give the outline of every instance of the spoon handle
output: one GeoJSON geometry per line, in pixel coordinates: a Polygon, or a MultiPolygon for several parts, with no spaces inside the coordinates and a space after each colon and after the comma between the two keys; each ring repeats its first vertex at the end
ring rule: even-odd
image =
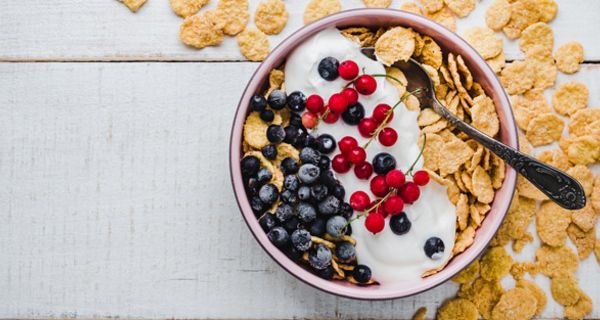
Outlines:
{"type": "Polygon", "coordinates": [[[534,158],[502,143],[494,139],[461,120],[453,114],[438,101],[436,99],[433,104],[436,112],[444,117],[449,123],[465,133],[502,159],[552,200],[563,208],[571,210],[580,209],[584,207],[586,203],[586,198],[582,186],[574,179],[565,173],[534,158]]]}

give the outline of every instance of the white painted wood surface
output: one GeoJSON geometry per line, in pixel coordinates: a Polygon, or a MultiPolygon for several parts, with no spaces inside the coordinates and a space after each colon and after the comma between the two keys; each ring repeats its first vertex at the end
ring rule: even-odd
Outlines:
{"type": "MultiPolygon", "coordinates": [[[[181,20],[171,13],[166,0],[152,0],[135,15],[114,0],[97,0],[82,2],[59,0],[48,2],[36,1],[2,1],[0,12],[0,318],[93,317],[149,318],[231,318],[276,319],[285,318],[408,319],[419,306],[428,306],[430,318],[438,305],[457,290],[452,282],[411,298],[380,302],[357,301],[330,296],[304,284],[287,274],[261,250],[243,223],[232,195],[226,162],[229,127],[240,94],[257,64],[244,62],[203,62],[167,63],[158,61],[188,60],[209,61],[241,60],[234,39],[228,39],[222,47],[196,51],[180,44],[176,34],[181,20]],[[146,60],[127,64],[114,61],[146,60]],[[76,61],[107,61],[98,63],[76,61]]],[[[600,28],[600,0],[567,1],[560,1],[559,17],[553,22],[557,44],[576,39],[584,43],[587,61],[600,61],[600,45],[595,34],[600,28]]],[[[590,318],[600,318],[599,266],[591,256],[577,271],[583,288],[593,299],[596,307],[590,318]]],[[[600,107],[600,66],[590,63],[574,76],[559,75],[559,82],[578,79],[590,87],[590,105],[600,107]]],[[[299,26],[306,1],[287,1],[291,19],[283,35],[271,38],[273,45],[299,26]]],[[[460,27],[482,24],[486,0],[460,27]]],[[[550,319],[561,316],[563,309],[551,300],[542,317],[550,319]]],[[[514,42],[508,48],[508,58],[520,57],[514,42]]],[[[534,246],[528,246],[518,259],[532,258],[534,246]]],[[[359,0],[343,0],[345,8],[358,6],[359,0]]],[[[547,279],[537,278],[547,290],[547,279]]]]}

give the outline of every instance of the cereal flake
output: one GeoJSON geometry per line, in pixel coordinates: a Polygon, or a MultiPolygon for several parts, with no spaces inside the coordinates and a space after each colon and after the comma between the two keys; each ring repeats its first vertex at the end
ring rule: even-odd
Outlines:
{"type": "Polygon", "coordinates": [[[254,18],[255,26],[267,35],[274,35],[281,32],[287,23],[288,19],[288,12],[285,3],[281,0],[266,0],[259,3],[256,10],[254,18]]]}
{"type": "Polygon", "coordinates": [[[414,33],[412,30],[401,27],[395,27],[385,32],[377,41],[375,44],[375,52],[378,59],[379,60],[386,65],[391,65],[397,61],[407,61],[413,54],[415,47],[415,40],[414,33]]]}
{"type": "Polygon", "coordinates": [[[556,50],[555,55],[556,62],[558,69],[562,72],[567,74],[571,74],[576,72],[580,69],[580,65],[584,60],[584,51],[583,47],[580,43],[576,42],[570,42],[561,46],[556,50]]]}
{"type": "Polygon", "coordinates": [[[512,265],[512,258],[506,251],[502,246],[496,246],[498,247],[493,247],[488,250],[481,259],[480,263],[481,265],[480,271],[482,279],[489,281],[499,280],[503,277],[508,274],[512,265]]]}
{"type": "Polygon", "coordinates": [[[241,53],[248,59],[252,61],[262,61],[269,53],[269,42],[267,36],[263,32],[258,29],[254,27],[248,27],[237,36],[238,45],[239,45],[241,53]]]}
{"type": "Polygon", "coordinates": [[[542,113],[533,118],[527,127],[526,136],[533,146],[539,146],[551,143],[558,140],[561,137],[564,126],[564,121],[560,117],[553,113],[542,113]]]}
{"type": "Polygon", "coordinates": [[[501,38],[495,35],[494,31],[492,29],[485,27],[472,27],[465,31],[464,36],[465,40],[470,44],[481,54],[484,59],[492,58],[498,56],[502,51],[503,46],[503,42],[501,38]]]}
{"type": "Polygon", "coordinates": [[[339,0],[311,0],[307,5],[304,12],[304,23],[307,24],[314,21],[337,12],[341,11],[341,4],[339,0]]]}
{"type": "Polygon", "coordinates": [[[516,320],[529,319],[533,317],[537,309],[537,302],[534,296],[529,293],[529,290],[517,287],[510,290],[503,294],[498,302],[493,308],[491,318],[493,320],[516,320]]]}
{"type": "Polygon", "coordinates": [[[500,31],[509,21],[511,16],[511,12],[510,3],[506,0],[494,0],[490,5],[487,10],[485,14],[485,20],[488,27],[496,31],[500,31]]]}
{"type": "Polygon", "coordinates": [[[587,106],[589,94],[588,88],[584,84],[577,82],[568,82],[561,85],[557,88],[552,97],[552,104],[557,113],[564,115],[571,115],[587,106]]]}
{"type": "Polygon", "coordinates": [[[228,35],[236,35],[244,30],[248,22],[249,17],[248,6],[248,0],[220,0],[217,5],[217,11],[223,22],[223,32],[228,35]]]}
{"type": "Polygon", "coordinates": [[[180,38],[184,44],[197,48],[203,48],[207,46],[214,46],[219,44],[224,41],[224,36],[215,19],[214,11],[208,11],[201,15],[193,15],[186,18],[183,22],[180,28],[180,38]]]}
{"type": "Polygon", "coordinates": [[[562,208],[552,201],[547,201],[542,203],[536,217],[536,229],[541,241],[551,246],[557,247],[564,245],[567,235],[566,230],[571,220],[571,212],[562,208]]]}

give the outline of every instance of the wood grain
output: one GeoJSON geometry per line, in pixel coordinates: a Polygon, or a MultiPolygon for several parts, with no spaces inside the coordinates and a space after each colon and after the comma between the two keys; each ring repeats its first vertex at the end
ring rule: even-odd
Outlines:
{"type": "MultiPolygon", "coordinates": [[[[174,60],[207,61],[243,61],[234,38],[228,38],[221,46],[197,50],[186,47],[179,41],[178,32],[181,19],[172,12],[167,0],[151,0],[134,15],[118,1],[106,0],[93,0],[82,2],[67,0],[44,1],[40,0],[3,2],[0,15],[0,61],[118,61],[147,60],[169,61],[174,60]]],[[[559,0],[559,14],[551,24],[554,29],[556,46],[571,41],[579,41],[585,46],[587,61],[600,61],[600,42],[596,41],[599,25],[600,0],[559,0]]],[[[288,24],[281,34],[269,38],[272,47],[303,25],[302,16],[307,0],[295,0],[286,2],[290,18],[288,24]]],[[[469,17],[458,21],[459,33],[469,26],[484,25],[484,13],[491,0],[484,0],[469,17]]],[[[522,57],[516,42],[507,40],[506,55],[509,60],[522,57]]],[[[343,9],[363,7],[361,0],[343,0],[343,9]]],[[[252,0],[250,9],[252,14],[259,0],[252,0]]],[[[398,8],[403,1],[394,0],[391,8],[398,8]]],[[[208,7],[213,7],[217,1],[211,1],[208,7]]]]}
{"type": "MultiPolygon", "coordinates": [[[[0,63],[0,246],[0,318],[90,318],[95,317],[152,318],[289,319],[293,318],[380,319],[409,319],[418,307],[426,305],[432,318],[436,307],[455,292],[456,284],[448,283],[420,295],[394,301],[368,302],[339,298],[316,290],[290,276],[266,255],[253,239],[238,211],[230,185],[226,158],[230,125],[240,95],[256,64],[240,63],[0,63]]],[[[590,256],[577,271],[581,286],[593,298],[595,306],[600,305],[597,262],[590,256]]],[[[599,88],[600,65],[586,65],[580,73],[559,80],[579,79],[593,88],[599,88]]],[[[543,316],[548,319],[562,316],[562,309],[550,299],[543,316]]],[[[600,106],[600,92],[591,89],[590,105],[600,106]]],[[[532,259],[534,246],[528,246],[518,259],[532,259]]],[[[538,276],[538,281],[548,290],[548,280],[538,276]]],[[[591,317],[600,317],[597,307],[591,317]]]]}

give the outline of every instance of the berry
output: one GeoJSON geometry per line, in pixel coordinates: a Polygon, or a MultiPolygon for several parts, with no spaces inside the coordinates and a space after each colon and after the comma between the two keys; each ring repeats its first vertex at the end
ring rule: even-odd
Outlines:
{"type": "Polygon", "coordinates": [[[320,183],[321,183],[326,186],[331,190],[336,186],[338,182],[337,181],[333,172],[328,170],[329,171],[325,171],[321,172],[320,179],[319,178],[320,183]]]}
{"type": "Polygon", "coordinates": [[[365,162],[366,158],[366,154],[365,150],[361,147],[356,147],[350,151],[347,156],[347,160],[355,165],[358,164],[365,162]]]}
{"type": "Polygon", "coordinates": [[[337,145],[334,137],[328,134],[322,134],[317,137],[317,139],[320,143],[319,150],[321,153],[328,154],[332,153],[335,149],[337,145]]]}
{"type": "Polygon", "coordinates": [[[320,217],[315,219],[313,223],[310,225],[309,230],[312,235],[320,237],[324,235],[326,231],[326,220],[320,217]]]}
{"type": "Polygon", "coordinates": [[[313,205],[310,204],[306,202],[300,202],[297,207],[298,218],[299,218],[301,222],[305,223],[309,223],[315,220],[317,214],[316,210],[313,205]]]}
{"type": "Polygon", "coordinates": [[[378,135],[378,139],[382,145],[389,147],[395,144],[398,138],[398,134],[397,133],[393,128],[387,127],[380,131],[378,135]]]}
{"type": "Polygon", "coordinates": [[[389,191],[389,187],[385,181],[385,177],[381,175],[378,175],[373,178],[370,182],[370,188],[373,194],[378,197],[384,197],[388,192],[389,191]]]}
{"type": "Polygon", "coordinates": [[[246,188],[247,192],[253,195],[255,195],[258,193],[258,189],[261,185],[261,183],[259,183],[258,179],[254,177],[250,178],[246,181],[246,188]]]}
{"type": "Polygon", "coordinates": [[[250,105],[253,111],[261,112],[266,109],[267,103],[267,102],[265,98],[261,95],[256,95],[251,98],[250,105]]]}
{"type": "Polygon", "coordinates": [[[297,194],[299,199],[302,201],[308,201],[311,197],[311,188],[308,186],[301,186],[298,190],[297,194]]]}
{"type": "Polygon", "coordinates": [[[338,173],[345,173],[349,171],[351,167],[351,165],[342,154],[339,154],[333,157],[332,161],[331,166],[334,171],[338,173]]]}
{"type": "Polygon", "coordinates": [[[282,224],[284,228],[289,232],[287,233],[291,233],[300,227],[300,223],[299,219],[295,216],[292,216],[291,218],[286,221],[282,224]]]}
{"type": "Polygon", "coordinates": [[[305,141],[305,143],[303,147],[308,147],[313,149],[317,149],[320,147],[320,143],[316,137],[312,135],[307,135],[305,141]]]}
{"type": "Polygon", "coordinates": [[[280,90],[273,90],[269,95],[267,100],[270,107],[275,110],[280,110],[284,108],[287,102],[287,98],[286,93],[280,90]]]}
{"type": "Polygon", "coordinates": [[[354,268],[353,273],[353,277],[357,282],[362,283],[368,283],[371,278],[371,271],[369,267],[365,265],[358,265],[354,268]]]}
{"type": "Polygon", "coordinates": [[[348,226],[347,224],[346,231],[345,235],[349,235],[348,236],[352,235],[352,226],[349,224],[348,226]]]}
{"type": "Polygon", "coordinates": [[[317,184],[319,185],[314,185],[310,187],[310,196],[316,201],[323,201],[328,195],[328,189],[325,185],[317,184]]]}
{"type": "Polygon", "coordinates": [[[262,214],[264,211],[265,207],[263,203],[258,196],[254,196],[250,198],[250,205],[252,209],[255,214],[262,214]]]}
{"type": "MultiPolygon", "coordinates": [[[[339,113],[331,112],[327,112],[327,115],[324,116],[323,120],[325,123],[329,123],[329,124],[337,122],[340,116],[339,113]]],[[[325,107],[326,112],[328,109],[329,111],[329,107],[325,107]]],[[[322,113],[325,114],[325,112],[322,113]]]]}
{"type": "Polygon", "coordinates": [[[383,123],[389,112],[390,113],[391,113],[386,124],[393,119],[393,111],[391,111],[392,107],[390,105],[382,103],[376,106],[373,111],[373,116],[372,116],[379,124],[383,123]]]}
{"type": "Polygon", "coordinates": [[[332,254],[330,250],[326,246],[322,244],[318,244],[315,250],[311,250],[309,254],[309,264],[314,268],[318,270],[322,270],[326,268],[331,265],[332,254]]]}
{"type": "Polygon", "coordinates": [[[271,229],[277,225],[277,221],[273,215],[269,213],[267,213],[260,217],[258,221],[260,225],[265,232],[267,232],[271,229]]]}
{"type": "Polygon", "coordinates": [[[317,275],[322,278],[326,280],[332,280],[335,273],[335,271],[332,266],[329,266],[325,268],[317,271],[317,275]]]}
{"type": "Polygon", "coordinates": [[[345,80],[352,80],[357,77],[359,72],[359,68],[358,66],[354,61],[350,60],[346,60],[342,62],[341,62],[338,69],[338,72],[341,78],[345,80]]]}
{"type": "Polygon", "coordinates": [[[293,112],[288,114],[290,118],[289,121],[289,125],[300,128],[301,126],[302,128],[301,116],[297,113],[293,112]]]}
{"type": "Polygon", "coordinates": [[[283,227],[279,226],[271,229],[267,234],[268,239],[276,246],[280,248],[281,248],[288,244],[289,240],[289,234],[283,227]]]}
{"type": "Polygon", "coordinates": [[[348,106],[348,102],[345,97],[345,96],[340,93],[335,93],[330,97],[328,102],[328,106],[331,112],[333,112],[337,114],[341,114],[342,113],[346,110],[348,106]]]}
{"type": "Polygon", "coordinates": [[[339,65],[339,61],[333,57],[327,57],[323,59],[319,62],[318,68],[318,72],[322,78],[328,81],[332,81],[336,79],[339,75],[338,71],[339,65]]]}
{"type": "Polygon", "coordinates": [[[261,152],[265,158],[269,159],[270,160],[275,160],[277,156],[277,149],[275,145],[271,144],[264,146],[261,150],[261,152]]]}
{"type": "Polygon", "coordinates": [[[341,93],[346,99],[348,103],[348,105],[353,105],[357,103],[359,98],[358,93],[355,89],[351,88],[344,88],[341,93]]]}
{"type": "Polygon", "coordinates": [[[399,189],[405,182],[405,176],[403,172],[397,169],[393,169],[386,174],[385,179],[388,186],[392,188],[399,189]]]}
{"type": "Polygon", "coordinates": [[[378,126],[377,122],[374,119],[370,118],[364,118],[362,119],[361,119],[358,125],[358,129],[360,133],[362,136],[367,138],[371,137],[377,128],[378,126]]]}
{"type": "Polygon", "coordinates": [[[262,168],[258,171],[257,176],[257,181],[261,184],[267,183],[268,182],[272,179],[273,175],[267,168],[262,168]]]}
{"type": "Polygon", "coordinates": [[[245,156],[241,161],[240,166],[241,164],[241,169],[243,176],[248,177],[253,176],[257,173],[260,168],[260,161],[257,157],[251,156],[245,156]]]}
{"type": "Polygon", "coordinates": [[[415,172],[413,176],[413,182],[418,185],[420,186],[424,186],[428,184],[430,179],[429,173],[423,170],[421,170],[416,172],[415,172]]]}
{"type": "Polygon", "coordinates": [[[266,109],[267,110],[263,110],[260,114],[260,118],[265,122],[272,122],[274,119],[274,113],[272,110],[266,109]]]}
{"type": "Polygon", "coordinates": [[[322,201],[318,203],[318,210],[322,215],[326,215],[327,216],[332,215],[336,213],[340,204],[340,201],[332,195],[329,195],[322,201]]]}
{"type": "Polygon", "coordinates": [[[306,101],[307,99],[305,95],[301,92],[299,91],[295,91],[291,93],[290,93],[287,98],[287,103],[288,107],[291,111],[300,112],[304,110],[306,105],[306,101]]]}
{"type": "Polygon", "coordinates": [[[337,244],[335,250],[336,248],[336,254],[340,261],[348,263],[354,260],[356,251],[355,252],[355,248],[350,242],[344,241],[337,244]]]}
{"type": "Polygon", "coordinates": [[[317,126],[319,119],[318,115],[314,113],[310,112],[304,112],[302,115],[302,124],[305,128],[310,129],[311,129],[317,126]]]}
{"type": "Polygon", "coordinates": [[[290,219],[294,214],[292,206],[291,206],[287,204],[280,204],[275,211],[275,215],[280,222],[284,222],[290,219]]]}
{"type": "Polygon", "coordinates": [[[394,157],[388,153],[382,152],[376,155],[373,159],[372,164],[374,168],[375,173],[382,175],[386,174],[390,171],[396,168],[396,161],[394,157]]]}
{"type": "Polygon", "coordinates": [[[354,172],[357,178],[360,179],[365,180],[369,179],[373,172],[373,168],[371,164],[366,161],[359,164],[354,167],[354,172]]]}
{"type": "Polygon", "coordinates": [[[375,92],[375,91],[377,87],[377,83],[375,79],[371,76],[365,74],[360,76],[354,81],[354,86],[359,93],[363,95],[370,95],[375,92]]]}
{"type": "Polygon", "coordinates": [[[306,101],[306,109],[311,112],[316,113],[318,113],[322,111],[324,106],[324,101],[322,97],[318,95],[314,94],[308,97],[306,101]]]}
{"type": "Polygon", "coordinates": [[[375,213],[371,213],[366,217],[365,222],[365,228],[370,232],[374,234],[381,232],[384,229],[385,225],[385,220],[384,215],[378,212],[373,212],[375,213]]]}
{"type": "Polygon", "coordinates": [[[295,144],[297,141],[299,136],[303,133],[301,129],[297,127],[292,125],[288,125],[288,126],[284,128],[285,133],[285,137],[284,142],[290,144],[295,144]]]}
{"type": "Polygon", "coordinates": [[[320,171],[319,167],[309,163],[301,165],[298,172],[298,176],[303,183],[307,184],[311,184],[315,182],[319,177],[320,173],[320,171]]]}
{"type": "Polygon", "coordinates": [[[345,189],[341,184],[337,183],[332,187],[331,194],[341,201],[343,201],[343,200],[345,196],[345,189]]]}
{"type": "Polygon", "coordinates": [[[356,191],[351,195],[350,200],[349,202],[352,208],[357,211],[364,211],[369,206],[370,202],[371,202],[369,197],[368,194],[362,191],[356,191]]]}
{"type": "Polygon", "coordinates": [[[389,214],[393,216],[400,214],[404,208],[404,202],[402,198],[396,195],[392,195],[384,201],[383,206],[385,211],[389,214]]]}
{"type": "Polygon", "coordinates": [[[405,203],[411,204],[415,202],[419,197],[420,195],[420,190],[418,186],[413,182],[406,182],[398,191],[399,196],[403,199],[405,203]]]}
{"type": "Polygon", "coordinates": [[[356,139],[350,136],[346,136],[339,140],[338,145],[342,154],[346,155],[347,154],[352,150],[358,146],[358,143],[356,139]]]}
{"type": "Polygon", "coordinates": [[[430,258],[434,260],[437,260],[443,257],[443,253],[445,249],[445,247],[444,243],[440,238],[436,237],[430,237],[426,242],[424,246],[424,250],[426,255],[430,258]]]}
{"type": "Polygon", "coordinates": [[[350,219],[351,218],[353,214],[353,210],[349,203],[344,203],[346,202],[342,203],[341,202],[338,212],[339,214],[346,219],[350,219]]]}
{"type": "Polygon", "coordinates": [[[285,130],[279,125],[270,125],[267,129],[267,137],[270,142],[274,143],[278,143],[282,142],[285,138],[285,130]]]}
{"type": "Polygon", "coordinates": [[[321,170],[329,170],[329,169],[331,165],[331,161],[328,156],[323,155],[320,157],[319,164],[320,165],[318,165],[321,170]]]}
{"type": "Polygon", "coordinates": [[[273,184],[269,183],[269,184],[264,185],[260,188],[259,193],[259,197],[262,202],[266,205],[269,206],[273,204],[279,197],[279,193],[277,187],[273,184]]]}
{"type": "Polygon", "coordinates": [[[295,206],[298,202],[299,201],[298,197],[296,193],[290,190],[283,190],[280,195],[280,199],[281,199],[283,203],[289,204],[293,206],[295,206]]]}
{"type": "Polygon", "coordinates": [[[350,125],[357,125],[360,121],[360,120],[364,118],[365,114],[365,110],[362,104],[358,102],[359,103],[352,104],[343,112],[341,116],[344,122],[350,125]]]}
{"type": "Polygon", "coordinates": [[[292,158],[290,157],[286,157],[288,158],[283,159],[280,165],[281,169],[285,175],[294,174],[298,171],[298,165],[296,161],[292,158]]]}
{"type": "Polygon", "coordinates": [[[294,261],[298,261],[302,258],[303,254],[303,252],[298,250],[292,245],[288,245],[285,249],[284,252],[290,259],[294,261]]]}
{"type": "Polygon", "coordinates": [[[346,224],[347,226],[347,220],[341,216],[337,215],[335,215],[327,220],[326,227],[326,229],[327,233],[335,238],[338,238],[344,234],[345,230],[344,231],[346,224]]]}
{"type": "Polygon", "coordinates": [[[314,165],[318,165],[320,160],[321,156],[320,152],[310,147],[305,147],[300,151],[299,156],[300,159],[303,164],[305,164],[309,163],[314,165]]]}
{"type": "Polygon", "coordinates": [[[299,187],[299,183],[300,184],[297,176],[295,175],[286,175],[284,179],[284,183],[283,185],[284,189],[292,191],[297,191],[299,187]]]}
{"type": "Polygon", "coordinates": [[[307,230],[303,229],[297,229],[292,233],[290,237],[292,244],[294,248],[300,251],[304,251],[308,250],[311,246],[312,242],[311,239],[311,235],[307,230]]]}
{"type": "Polygon", "coordinates": [[[401,235],[405,234],[410,230],[411,226],[412,225],[407,216],[406,213],[402,212],[400,214],[394,215],[390,218],[389,223],[390,228],[393,233],[397,235],[401,235]]]}

